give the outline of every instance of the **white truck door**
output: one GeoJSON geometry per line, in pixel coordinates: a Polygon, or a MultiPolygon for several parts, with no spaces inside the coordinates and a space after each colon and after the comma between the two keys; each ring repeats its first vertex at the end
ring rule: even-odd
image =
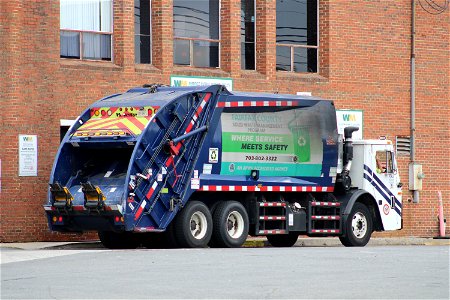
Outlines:
{"type": "Polygon", "coordinates": [[[371,146],[372,148],[370,152],[372,157],[367,159],[367,164],[365,164],[365,179],[368,180],[372,187],[373,194],[377,202],[380,214],[383,224],[384,230],[395,230],[401,228],[402,202],[402,194],[400,180],[399,176],[394,152],[392,144],[376,144],[371,146]]]}

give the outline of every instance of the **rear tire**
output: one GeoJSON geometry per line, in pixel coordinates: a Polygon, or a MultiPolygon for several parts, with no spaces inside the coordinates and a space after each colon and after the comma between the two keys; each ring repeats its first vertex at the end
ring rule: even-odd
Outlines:
{"type": "Polygon", "coordinates": [[[153,233],[139,234],[144,236],[142,240],[142,245],[149,249],[170,249],[178,247],[175,236],[173,226],[173,222],[171,222],[164,232],[157,233],[153,233]]]}
{"type": "Polygon", "coordinates": [[[367,206],[361,203],[355,203],[344,225],[345,227],[345,236],[339,237],[342,244],[347,247],[362,247],[366,245],[369,241],[373,230],[373,225],[372,216],[367,206]]]}
{"type": "Polygon", "coordinates": [[[298,233],[294,233],[290,233],[281,235],[268,235],[267,238],[268,242],[274,247],[292,247],[297,242],[299,234],[298,233]]]}
{"type": "Polygon", "coordinates": [[[208,244],[212,247],[238,248],[242,246],[248,237],[249,225],[248,215],[243,205],[236,201],[228,201],[224,202],[220,202],[215,209],[213,217],[213,232],[210,244],[208,244]]]}
{"type": "Polygon", "coordinates": [[[134,249],[138,247],[139,243],[138,238],[137,240],[136,235],[130,232],[120,232],[120,233],[109,231],[99,231],[98,234],[100,240],[105,247],[111,249],[134,249]]]}
{"type": "Polygon", "coordinates": [[[188,203],[175,219],[175,235],[178,246],[185,248],[197,248],[206,247],[211,238],[212,232],[212,216],[207,206],[201,202],[197,201],[188,202],[188,203]]]}

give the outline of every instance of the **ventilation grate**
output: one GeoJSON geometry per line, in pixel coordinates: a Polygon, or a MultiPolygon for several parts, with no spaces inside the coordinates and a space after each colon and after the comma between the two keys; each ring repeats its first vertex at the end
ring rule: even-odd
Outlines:
{"type": "Polygon", "coordinates": [[[411,149],[411,147],[410,136],[396,136],[396,152],[398,156],[403,155],[410,155],[411,149]]]}

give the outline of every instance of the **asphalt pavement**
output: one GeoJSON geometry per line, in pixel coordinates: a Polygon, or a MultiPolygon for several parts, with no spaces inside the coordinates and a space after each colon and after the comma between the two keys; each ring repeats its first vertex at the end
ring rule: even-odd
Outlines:
{"type": "Polygon", "coordinates": [[[98,242],[59,244],[37,249],[1,248],[1,299],[195,299],[310,299],[315,298],[326,299],[449,299],[449,247],[445,245],[371,245],[361,248],[348,248],[340,246],[303,246],[288,248],[254,247],[235,249],[157,249],[111,250],[105,249],[98,242]]]}

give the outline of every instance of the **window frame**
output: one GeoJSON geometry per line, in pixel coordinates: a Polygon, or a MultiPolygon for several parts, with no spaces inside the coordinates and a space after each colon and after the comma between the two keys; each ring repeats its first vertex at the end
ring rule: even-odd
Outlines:
{"type": "MultiPolygon", "coordinates": [[[[152,14],[152,9],[153,1],[151,0],[149,0],[149,7],[150,13],[149,11],[150,21],[150,35],[149,33],[150,41],[150,50],[149,48],[150,54],[150,62],[148,63],[143,63],[141,62],[137,63],[136,60],[136,53],[135,56],[135,64],[149,65],[153,64],[153,50],[152,52],[153,46],[152,48],[153,44],[152,23],[152,19],[153,21],[152,14]]],[[[136,36],[146,36],[148,35],[136,34],[134,31],[134,38],[136,41],[136,36]]],[[[136,26],[136,23],[134,23],[134,26],[136,26]]],[[[136,52],[136,46],[135,48],[135,54],[136,52]]]]}
{"type": "Polygon", "coordinates": [[[281,70],[275,70],[278,72],[294,73],[305,74],[319,74],[320,72],[320,4],[320,0],[317,0],[316,4],[317,6],[316,10],[317,16],[316,15],[317,21],[317,25],[316,23],[317,31],[317,46],[308,45],[304,45],[284,43],[279,43],[275,42],[275,46],[278,47],[289,47],[290,49],[290,69],[289,71],[281,70]],[[295,72],[294,69],[294,54],[295,48],[316,49],[317,49],[316,62],[316,72],[295,72]]]}
{"type": "MultiPolygon", "coordinates": [[[[96,62],[114,62],[114,49],[113,45],[114,39],[113,41],[114,25],[114,0],[111,0],[111,31],[102,31],[82,30],[63,28],[61,28],[61,19],[60,22],[60,27],[59,32],[72,32],[79,33],[79,39],[80,49],[79,47],[80,54],[80,58],[66,57],[61,57],[60,53],[60,59],[79,60],[89,61],[96,62]],[[96,59],[84,58],[83,55],[84,48],[83,45],[83,33],[88,33],[102,35],[109,35],[111,42],[111,60],[96,59]]],[[[61,42],[61,36],[60,38],[60,44],[61,42]]],[[[61,13],[59,16],[61,17],[61,13]]],[[[100,17],[101,19],[101,14],[100,17]]]]}
{"type": "Polygon", "coordinates": [[[397,168],[395,164],[395,159],[394,152],[390,150],[386,150],[382,149],[384,150],[377,150],[375,154],[375,158],[381,163],[382,168],[384,168],[381,173],[390,174],[395,174],[397,170],[397,168]]]}
{"type": "MultiPolygon", "coordinates": [[[[252,69],[247,69],[242,67],[242,57],[241,60],[241,70],[246,71],[253,71],[257,70],[257,57],[256,53],[257,37],[257,4],[257,0],[253,0],[254,8],[253,7],[254,11],[254,43],[253,41],[254,47],[254,68],[252,69]]],[[[242,6],[242,1],[246,1],[245,0],[241,0],[241,4],[242,6]]],[[[241,48],[242,46],[242,41],[241,43],[241,48]]],[[[243,43],[245,44],[245,40],[243,43]]]]}
{"type": "MultiPolygon", "coordinates": [[[[173,65],[184,67],[182,66],[199,68],[220,69],[221,67],[221,50],[222,42],[221,38],[222,34],[221,29],[222,4],[222,0],[219,0],[219,4],[218,11],[219,12],[218,19],[219,35],[219,39],[196,38],[182,37],[175,36],[175,33],[173,36],[173,40],[185,40],[189,41],[189,65],[175,64],[175,62],[174,61],[173,65]],[[193,64],[194,58],[194,52],[193,50],[194,46],[194,42],[196,42],[197,41],[211,42],[218,43],[218,66],[216,67],[206,67],[196,66],[193,64]]],[[[174,28],[174,22],[173,20],[172,25],[174,28]]],[[[172,15],[174,14],[172,11],[172,15]]],[[[173,53],[174,59],[175,57],[173,53]]]]}

